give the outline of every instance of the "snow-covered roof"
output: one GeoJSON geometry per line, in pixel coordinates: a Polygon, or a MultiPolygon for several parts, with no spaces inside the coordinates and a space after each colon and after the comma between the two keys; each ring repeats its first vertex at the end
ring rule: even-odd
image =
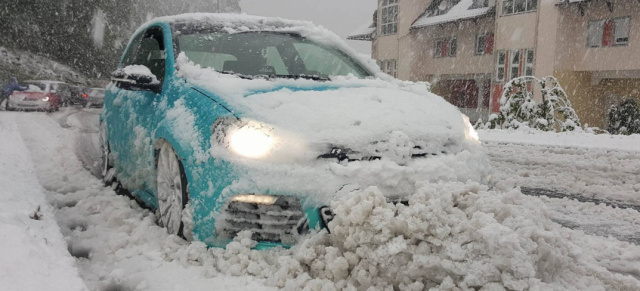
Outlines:
{"type": "Polygon", "coordinates": [[[589,0],[558,0],[558,4],[569,4],[583,2],[591,1],[589,0]]]}
{"type": "Polygon", "coordinates": [[[495,6],[482,7],[480,8],[474,8],[474,0],[461,0],[459,3],[451,7],[446,13],[431,17],[429,11],[426,12],[412,24],[412,28],[418,28],[465,19],[475,18],[486,15],[495,11],[495,6]]]}
{"type": "Polygon", "coordinates": [[[376,28],[374,23],[368,23],[363,25],[353,32],[347,37],[347,39],[352,40],[362,40],[369,41],[373,40],[374,35],[376,31],[376,28]]]}

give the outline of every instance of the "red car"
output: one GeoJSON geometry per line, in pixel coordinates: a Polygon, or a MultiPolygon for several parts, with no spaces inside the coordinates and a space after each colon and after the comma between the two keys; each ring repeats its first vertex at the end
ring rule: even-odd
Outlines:
{"type": "Polygon", "coordinates": [[[24,85],[30,88],[26,91],[14,91],[8,99],[6,103],[6,111],[19,110],[26,110],[49,111],[49,112],[58,111],[61,104],[63,94],[65,94],[64,88],[68,88],[65,83],[56,81],[26,81],[24,85]]]}

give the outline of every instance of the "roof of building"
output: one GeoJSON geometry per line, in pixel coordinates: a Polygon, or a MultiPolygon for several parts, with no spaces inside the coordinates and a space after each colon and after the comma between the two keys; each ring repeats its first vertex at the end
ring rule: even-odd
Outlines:
{"type": "Polygon", "coordinates": [[[558,0],[558,4],[568,4],[582,2],[586,2],[591,0],[558,0]]]}
{"type": "Polygon", "coordinates": [[[426,12],[413,23],[412,28],[417,28],[450,22],[466,19],[470,19],[480,17],[495,12],[495,6],[481,7],[476,7],[474,4],[474,0],[460,0],[457,4],[450,7],[445,13],[438,15],[433,15],[434,9],[445,10],[448,8],[444,5],[443,6],[444,1],[434,1],[434,4],[429,7],[426,12]]]}
{"type": "Polygon", "coordinates": [[[352,40],[364,40],[369,41],[373,40],[374,35],[376,31],[376,28],[374,23],[368,23],[363,25],[353,32],[347,36],[347,39],[352,40]]]}

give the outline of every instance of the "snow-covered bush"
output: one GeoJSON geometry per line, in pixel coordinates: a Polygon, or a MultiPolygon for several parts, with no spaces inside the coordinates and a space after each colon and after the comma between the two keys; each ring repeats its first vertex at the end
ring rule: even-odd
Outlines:
{"type": "Polygon", "coordinates": [[[609,124],[608,131],[612,134],[624,134],[628,135],[633,134],[640,134],[640,110],[635,99],[628,98],[624,98],[618,106],[612,105],[609,111],[609,124]]]}
{"type": "Polygon", "coordinates": [[[499,124],[504,128],[518,128],[525,127],[534,128],[546,131],[572,131],[581,127],[580,122],[570,102],[566,93],[559,84],[556,78],[551,76],[540,79],[530,76],[525,76],[513,79],[505,84],[501,99],[501,105],[499,113],[487,127],[494,128],[499,124]],[[534,99],[534,89],[539,88],[542,96],[542,102],[538,104],[534,99]]]}

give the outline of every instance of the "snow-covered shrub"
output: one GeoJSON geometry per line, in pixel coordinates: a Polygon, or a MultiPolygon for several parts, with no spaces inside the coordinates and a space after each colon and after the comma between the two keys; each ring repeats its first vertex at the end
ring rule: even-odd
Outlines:
{"type": "Polygon", "coordinates": [[[635,99],[628,98],[624,98],[618,106],[612,105],[609,111],[609,124],[608,131],[612,134],[624,134],[628,135],[633,134],[640,134],[640,110],[635,99]]]}
{"type": "Polygon", "coordinates": [[[559,84],[556,78],[551,76],[540,79],[530,76],[525,76],[513,79],[505,84],[501,99],[501,105],[498,117],[494,119],[494,123],[489,125],[489,128],[495,128],[499,123],[504,128],[516,128],[528,127],[548,131],[554,130],[559,131],[572,131],[580,127],[580,122],[570,102],[566,93],[559,84]],[[542,101],[539,105],[534,99],[534,89],[539,87],[542,97],[542,101]]]}

